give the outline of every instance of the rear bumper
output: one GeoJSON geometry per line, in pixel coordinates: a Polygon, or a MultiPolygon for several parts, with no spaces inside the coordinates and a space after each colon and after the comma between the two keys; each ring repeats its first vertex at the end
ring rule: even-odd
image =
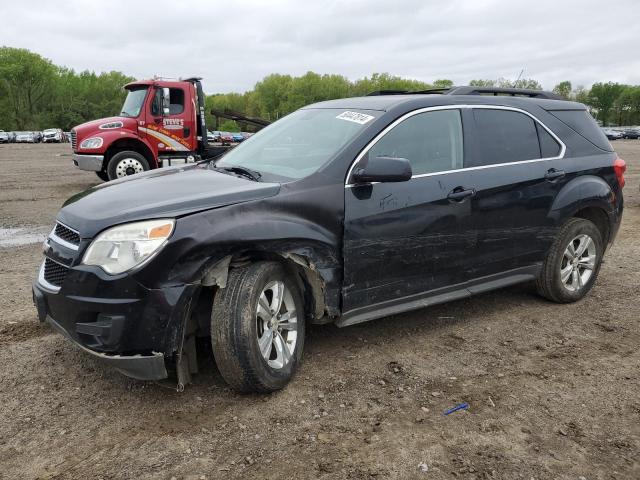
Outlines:
{"type": "Polygon", "coordinates": [[[64,336],[85,353],[89,355],[105,365],[112,368],[129,377],[141,380],[161,380],[167,378],[168,374],[165,366],[164,355],[158,352],[153,352],[149,355],[129,355],[131,356],[112,354],[107,354],[91,350],[81,344],[71,337],[66,330],[51,317],[47,315],[46,320],[56,331],[64,336]]]}
{"type": "Polygon", "coordinates": [[[74,153],[72,158],[75,166],[82,170],[89,171],[102,171],[103,166],[104,155],[92,155],[76,154],[74,153]]]}

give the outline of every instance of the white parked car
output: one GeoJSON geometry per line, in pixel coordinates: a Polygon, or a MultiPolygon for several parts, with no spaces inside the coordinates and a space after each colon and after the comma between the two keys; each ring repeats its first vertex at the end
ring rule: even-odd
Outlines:
{"type": "Polygon", "coordinates": [[[51,128],[53,129],[47,129],[42,132],[42,142],[48,143],[59,143],[63,141],[63,133],[61,129],[51,128]]]}
{"type": "Polygon", "coordinates": [[[16,132],[16,137],[15,142],[18,143],[37,143],[37,138],[35,132],[23,131],[19,131],[21,132],[16,132]]]}

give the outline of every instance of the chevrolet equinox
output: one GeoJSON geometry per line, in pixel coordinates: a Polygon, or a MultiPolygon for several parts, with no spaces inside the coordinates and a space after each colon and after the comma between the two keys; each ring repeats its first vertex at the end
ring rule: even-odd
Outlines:
{"type": "Polygon", "coordinates": [[[270,125],[217,160],[146,172],[96,186],[69,199],[58,213],[55,226],[45,243],[43,262],[32,290],[39,316],[90,355],[132,377],[147,380],[175,378],[180,389],[197,370],[196,337],[210,337],[215,361],[224,379],[236,390],[266,392],[285,387],[301,362],[307,324],[332,322],[341,327],[465,297],[522,282],[532,282],[541,296],[558,303],[577,302],[594,286],[607,247],[613,242],[621,222],[625,165],[584,106],[541,91],[456,87],[446,90],[415,92],[383,91],[364,97],[328,101],[307,106],[270,125]]]}

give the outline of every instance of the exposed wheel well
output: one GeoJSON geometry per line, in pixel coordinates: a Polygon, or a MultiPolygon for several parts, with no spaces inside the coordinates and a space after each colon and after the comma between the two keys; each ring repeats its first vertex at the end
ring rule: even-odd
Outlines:
{"type": "Polygon", "coordinates": [[[207,269],[202,280],[203,291],[208,302],[215,294],[215,289],[226,287],[226,278],[229,270],[242,267],[258,261],[270,260],[282,264],[285,268],[297,281],[305,304],[305,313],[310,321],[316,323],[323,323],[325,314],[324,282],[320,276],[304,257],[291,253],[279,253],[264,251],[243,251],[221,260],[207,269]]]}
{"type": "Polygon", "coordinates": [[[575,213],[574,217],[586,219],[594,223],[600,232],[605,246],[608,244],[610,231],[609,219],[606,213],[603,209],[596,207],[587,207],[575,213]]]}
{"type": "Polygon", "coordinates": [[[150,149],[143,143],[134,139],[126,138],[118,140],[109,146],[105,154],[103,169],[104,168],[106,169],[108,163],[112,156],[121,151],[130,150],[138,152],[145,157],[151,168],[157,168],[157,163],[150,149]]]}

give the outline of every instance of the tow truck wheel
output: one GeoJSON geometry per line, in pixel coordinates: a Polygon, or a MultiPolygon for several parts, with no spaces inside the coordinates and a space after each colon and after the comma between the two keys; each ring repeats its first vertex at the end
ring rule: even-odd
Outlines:
{"type": "Polygon", "coordinates": [[[149,165],[145,157],[140,153],[133,151],[122,151],[112,156],[108,164],[107,169],[108,179],[112,180],[149,170],[149,165]]]}
{"type": "Polygon", "coordinates": [[[216,291],[211,320],[211,335],[214,357],[220,373],[230,386],[241,392],[272,392],[283,388],[293,376],[300,362],[303,350],[305,327],[304,305],[297,281],[277,262],[262,261],[245,267],[231,269],[226,287],[216,291]]]}

